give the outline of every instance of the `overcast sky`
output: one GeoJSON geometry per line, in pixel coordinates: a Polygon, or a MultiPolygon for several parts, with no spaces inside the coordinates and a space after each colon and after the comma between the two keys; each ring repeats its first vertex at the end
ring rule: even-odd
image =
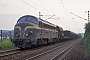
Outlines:
{"type": "MultiPolygon", "coordinates": [[[[87,19],[88,13],[85,13],[85,11],[89,11],[90,9],[90,0],[1,0],[0,3],[0,30],[4,29],[5,30],[11,30],[13,29],[15,24],[16,24],[16,22],[19,18],[20,16],[27,15],[33,15],[37,17],[39,16],[39,12],[41,12],[42,15],[56,15],[52,18],[59,18],[58,20],[56,19],[50,19],[46,20],[56,25],[63,27],[63,29],[71,30],[71,31],[79,33],[77,32],[84,32],[84,28],[85,24],[86,23],[88,22],[83,19],[77,17],[69,13],[71,12],[84,18],[87,19]],[[73,18],[75,19],[72,19],[73,18]]],[[[41,18],[45,20],[51,16],[42,16],[41,18]]]]}

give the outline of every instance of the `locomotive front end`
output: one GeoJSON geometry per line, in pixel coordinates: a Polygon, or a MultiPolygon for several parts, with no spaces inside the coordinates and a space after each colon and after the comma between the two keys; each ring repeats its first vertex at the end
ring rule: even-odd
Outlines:
{"type": "Polygon", "coordinates": [[[38,19],[36,17],[28,15],[21,17],[17,22],[14,28],[14,39],[13,37],[12,41],[16,47],[22,48],[31,47],[31,45],[35,44],[36,42],[37,35],[37,31],[38,19]]]}

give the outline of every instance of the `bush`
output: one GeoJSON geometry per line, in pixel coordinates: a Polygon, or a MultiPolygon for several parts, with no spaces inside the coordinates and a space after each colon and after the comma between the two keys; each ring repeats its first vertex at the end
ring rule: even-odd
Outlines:
{"type": "Polygon", "coordinates": [[[85,36],[86,45],[87,49],[86,51],[89,55],[90,53],[90,36],[89,34],[86,38],[85,36]]]}
{"type": "Polygon", "coordinates": [[[0,49],[9,49],[14,47],[14,44],[9,40],[2,40],[4,41],[0,42],[0,49]]]}

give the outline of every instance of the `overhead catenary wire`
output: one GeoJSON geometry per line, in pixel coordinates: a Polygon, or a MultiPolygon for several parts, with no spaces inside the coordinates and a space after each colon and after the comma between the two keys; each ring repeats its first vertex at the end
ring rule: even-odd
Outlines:
{"type": "MultiPolygon", "coordinates": [[[[37,6],[48,12],[52,12],[46,9],[34,2],[30,0],[28,0],[37,6]]],[[[56,15],[55,14],[51,15],[40,15],[43,16],[52,16],[44,20],[47,20],[53,18],[51,17],[56,15]]],[[[59,19],[58,17],[57,19],[59,19]]]]}
{"type": "Polygon", "coordinates": [[[71,15],[70,14],[70,13],[62,2],[61,1],[63,0],[59,1],[61,0],[58,0],[59,2],[63,7],[71,18],[73,19],[71,15]]]}
{"type": "Polygon", "coordinates": [[[69,15],[70,15],[68,11],[61,1],[63,0],[59,1],[61,0],[58,0],[59,2],[63,7],[69,15]]]}
{"type": "Polygon", "coordinates": [[[55,16],[56,15],[52,15],[52,16],[44,20],[47,20],[55,16]]]}
{"type": "Polygon", "coordinates": [[[88,20],[82,17],[75,14],[71,12],[70,13],[78,17],[87,21],[88,21],[88,20]]]}
{"type": "MultiPolygon", "coordinates": [[[[22,2],[27,5],[31,7],[39,12],[40,12],[40,10],[33,6],[22,0],[19,0],[22,2]]],[[[41,12],[44,14],[46,13],[41,12]]]]}
{"type": "MultiPolygon", "coordinates": [[[[26,4],[31,7],[40,12],[40,10],[33,6],[22,0],[19,0],[22,2],[26,4]]],[[[30,1],[41,8],[42,8],[47,11],[47,10],[37,4],[30,0],[28,1],[30,1]]],[[[47,14],[43,12],[41,13],[46,14],[41,16],[46,16],[44,15],[49,16],[53,16],[51,15],[47,15],[47,14]]],[[[49,19],[51,18],[46,18],[49,19]]],[[[54,14],[53,13],[53,15],[54,15],[54,14]]]]}
{"type": "Polygon", "coordinates": [[[47,11],[48,10],[42,7],[36,3],[30,0],[28,0],[37,6],[41,8],[42,8],[42,9],[47,11]]]}
{"type": "Polygon", "coordinates": [[[61,4],[68,14],[72,19],[73,20],[75,25],[77,29],[79,29],[76,23],[70,14],[70,12],[66,9],[65,5],[61,2],[63,0],[59,1],[61,0],[58,0],[60,4],[61,4]]]}
{"type": "Polygon", "coordinates": [[[22,2],[35,9],[39,11],[38,9],[29,4],[22,0],[19,0],[22,2]]]}
{"type": "MultiPolygon", "coordinates": [[[[40,12],[40,10],[33,6],[22,0],[19,0],[31,7],[40,12]]],[[[73,19],[71,15],[70,14],[70,13],[63,4],[60,0],[59,0],[60,3],[64,8],[71,18],[73,19]]],[[[28,1],[30,1],[34,4],[40,7],[41,9],[42,7],[30,0],[28,1]]],[[[77,28],[78,28],[74,20],[73,20],[77,28]]],[[[41,12],[44,14],[46,13],[41,12]]],[[[44,8],[43,7],[43,9],[44,9],[44,8]]],[[[47,11],[47,10],[46,9],[46,11],[47,11]]],[[[46,20],[47,20],[47,19],[46,18],[46,20]]]]}
{"type": "MultiPolygon", "coordinates": [[[[34,2],[30,0],[29,1],[33,3],[37,6],[47,11],[48,12],[52,12],[46,9],[34,2]]],[[[52,16],[50,15],[46,15],[47,16],[52,16]]],[[[55,15],[54,13],[53,15],[55,15]]],[[[44,16],[45,16],[45,15],[44,15],[44,16]]]]}

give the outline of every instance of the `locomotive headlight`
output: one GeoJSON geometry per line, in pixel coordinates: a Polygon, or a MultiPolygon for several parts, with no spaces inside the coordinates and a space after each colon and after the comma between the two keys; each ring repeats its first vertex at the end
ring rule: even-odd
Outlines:
{"type": "Polygon", "coordinates": [[[27,37],[30,35],[27,33],[26,36],[27,37]]]}
{"type": "Polygon", "coordinates": [[[26,33],[26,37],[27,37],[33,33],[31,30],[29,33],[26,33]]]}

